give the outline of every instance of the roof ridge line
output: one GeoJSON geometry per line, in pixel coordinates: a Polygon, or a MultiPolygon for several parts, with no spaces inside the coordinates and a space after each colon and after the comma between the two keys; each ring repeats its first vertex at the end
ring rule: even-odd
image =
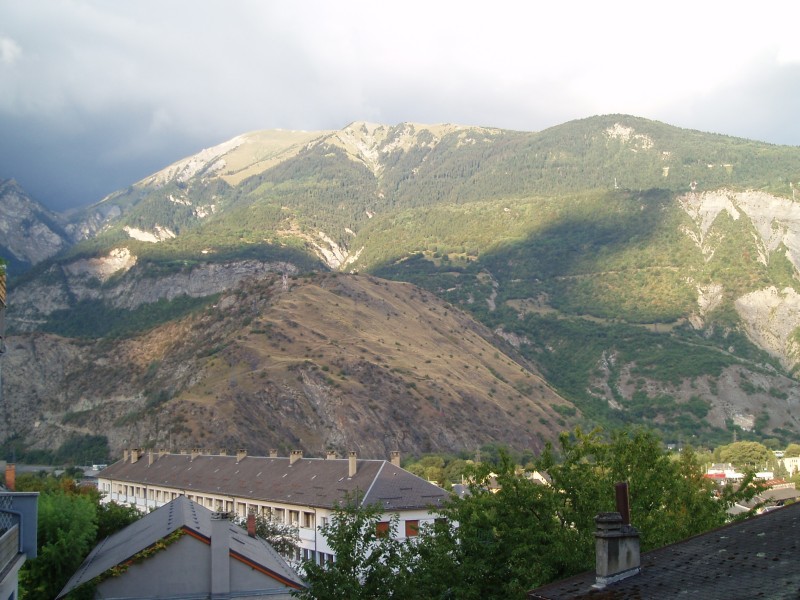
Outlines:
{"type": "Polygon", "coordinates": [[[383,459],[381,466],[372,481],[364,496],[362,504],[367,504],[367,499],[377,480],[380,476],[384,467],[385,467],[387,461],[383,459]]]}

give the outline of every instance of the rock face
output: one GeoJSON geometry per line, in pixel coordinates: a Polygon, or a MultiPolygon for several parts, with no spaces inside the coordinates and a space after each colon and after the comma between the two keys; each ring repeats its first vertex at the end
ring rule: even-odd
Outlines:
{"type": "MultiPolygon", "coordinates": [[[[702,193],[690,193],[678,198],[678,202],[695,224],[695,229],[686,228],[684,232],[702,251],[707,262],[713,257],[717,247],[724,242],[724,236],[715,233],[714,224],[723,212],[734,221],[748,220],[752,227],[752,238],[758,261],[767,267],[775,257],[784,257],[793,266],[795,279],[800,273],[800,205],[790,200],[759,191],[736,191],[721,189],[702,193]]],[[[795,338],[800,328],[800,298],[793,288],[778,289],[774,285],[742,295],[734,300],[734,306],[750,339],[757,345],[779,359],[785,368],[792,369],[800,362],[800,349],[795,338]]],[[[696,327],[702,327],[706,315],[720,305],[723,290],[719,282],[698,287],[699,314],[690,317],[696,327]]]]}
{"type": "Polygon", "coordinates": [[[51,212],[29,197],[14,180],[0,180],[0,248],[4,248],[9,253],[8,257],[25,264],[33,265],[53,256],[71,245],[72,239],[64,230],[62,217],[51,212]]]}
{"type": "Polygon", "coordinates": [[[270,273],[296,274],[297,269],[293,264],[285,262],[266,262],[254,260],[203,264],[159,276],[149,273],[146,267],[137,266],[136,258],[126,247],[112,251],[108,256],[96,259],[83,259],[63,265],[53,264],[45,277],[38,278],[14,288],[9,297],[8,327],[16,331],[32,331],[55,311],[67,309],[84,300],[101,300],[113,307],[130,310],[162,299],[171,300],[180,296],[201,297],[212,295],[234,287],[245,279],[262,277],[270,273]],[[99,285],[113,275],[118,275],[113,284],[99,285]]]}

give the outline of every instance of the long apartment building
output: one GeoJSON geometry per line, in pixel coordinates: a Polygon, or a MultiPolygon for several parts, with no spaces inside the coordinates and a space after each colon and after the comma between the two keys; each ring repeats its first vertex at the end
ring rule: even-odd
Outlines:
{"type": "Polygon", "coordinates": [[[415,536],[420,525],[434,520],[449,496],[445,490],[400,468],[398,452],[392,453],[391,461],[358,459],[353,451],[344,460],[329,452],[326,458],[304,458],[301,451],[293,451],[289,457],[278,457],[274,451],[267,457],[249,456],[241,450],[234,454],[207,454],[197,450],[180,454],[157,451],[144,452],[136,449],[124,452],[123,459],[109,466],[98,474],[98,487],[106,500],[129,504],[145,512],[158,507],[182,495],[214,511],[232,512],[241,518],[252,512],[280,522],[295,525],[299,532],[299,548],[297,557],[318,562],[334,560],[333,553],[318,529],[329,522],[335,507],[347,497],[360,497],[365,505],[379,504],[385,510],[378,527],[388,531],[392,517],[398,515],[398,527],[390,534],[400,539],[415,536]]]}

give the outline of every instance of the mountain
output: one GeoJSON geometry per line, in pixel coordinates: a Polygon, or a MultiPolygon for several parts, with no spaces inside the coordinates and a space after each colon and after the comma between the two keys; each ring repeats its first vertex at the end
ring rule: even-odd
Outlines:
{"type": "Polygon", "coordinates": [[[54,256],[70,247],[74,241],[64,229],[65,223],[64,218],[50,211],[27,195],[15,180],[0,180],[0,253],[8,262],[11,273],[21,272],[33,265],[54,256]]]}
{"type": "Polygon", "coordinates": [[[9,337],[1,437],[55,449],[75,437],[104,432],[115,454],[127,446],[189,448],[246,447],[256,455],[277,447],[286,453],[296,448],[318,455],[331,448],[341,452],[355,449],[365,456],[381,456],[396,448],[408,453],[465,450],[473,453],[481,444],[502,440],[518,448],[539,448],[578,414],[573,406],[558,396],[511,346],[500,349],[493,333],[462,312],[412,285],[365,276],[318,274],[299,276],[268,275],[235,285],[190,314],[124,339],[80,340],[39,333],[9,337]]]}
{"type": "Polygon", "coordinates": [[[796,374],[800,359],[800,316],[798,300],[799,237],[795,186],[800,184],[800,149],[687,130],[623,114],[577,120],[537,133],[451,125],[354,123],[339,131],[269,131],[246,134],[178,162],[70,216],[64,227],[79,242],[12,281],[8,324],[16,333],[37,336],[36,331],[88,339],[124,338],[196,313],[206,298],[272,272],[290,277],[312,272],[360,273],[413,283],[471,315],[494,333],[494,343],[512,345],[522,361],[538,370],[584,422],[613,426],[642,423],[658,427],[669,441],[719,442],[733,435],[793,440],[800,430],[796,374]]]}

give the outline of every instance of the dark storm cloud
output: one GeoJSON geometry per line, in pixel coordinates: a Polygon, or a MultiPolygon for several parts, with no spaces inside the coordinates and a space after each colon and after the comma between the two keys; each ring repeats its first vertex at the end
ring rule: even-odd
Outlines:
{"type": "Polygon", "coordinates": [[[0,178],[15,178],[44,204],[57,209],[91,203],[185,156],[250,130],[275,128],[338,129],[353,121],[455,123],[535,131],[575,118],[605,113],[629,113],[682,126],[782,143],[800,144],[800,130],[794,121],[800,52],[792,27],[800,10],[789,4],[777,19],[765,9],[744,15],[722,2],[695,3],[677,0],[654,15],[634,1],[527,3],[499,0],[492,3],[411,0],[401,3],[354,0],[287,3],[240,0],[235,2],[130,0],[41,0],[34,2],[0,1],[0,178]]]}

